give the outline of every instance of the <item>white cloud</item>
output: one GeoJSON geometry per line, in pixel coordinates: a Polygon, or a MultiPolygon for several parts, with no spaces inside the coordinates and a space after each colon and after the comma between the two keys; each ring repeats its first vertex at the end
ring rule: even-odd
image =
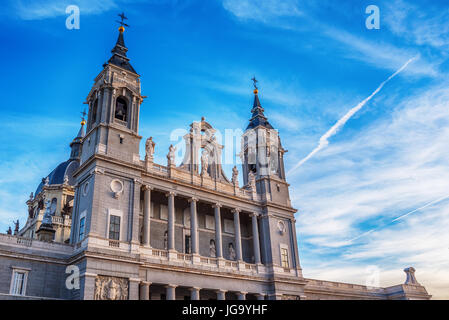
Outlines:
{"type": "Polygon", "coordinates": [[[115,0],[42,0],[38,1],[32,0],[19,0],[14,3],[15,14],[21,19],[26,20],[38,20],[57,17],[58,16],[66,15],[66,7],[70,5],[77,5],[80,9],[80,14],[83,15],[98,14],[118,7],[115,0]]]}
{"type": "Polygon", "coordinates": [[[404,38],[420,46],[428,46],[440,49],[446,49],[449,45],[449,26],[447,22],[449,19],[449,12],[448,8],[430,7],[426,4],[426,9],[414,3],[406,2],[402,0],[396,0],[385,2],[384,20],[388,28],[396,35],[404,38]]]}
{"type": "Polygon", "coordinates": [[[280,17],[299,16],[302,14],[297,0],[285,0],[281,1],[275,0],[223,0],[223,7],[232,13],[237,17],[241,19],[253,20],[267,22],[274,18],[280,17]]]}
{"type": "MultiPolygon", "coordinates": [[[[409,97],[401,103],[391,117],[375,121],[370,125],[340,139],[302,168],[302,172],[289,178],[292,188],[292,199],[299,212],[297,224],[301,247],[311,248],[309,252],[299,254],[317,261],[317,267],[304,259],[306,276],[328,279],[330,266],[319,264],[320,259],[330,261],[337,271],[331,279],[342,281],[352,280],[364,283],[363,277],[344,271],[350,266],[363,270],[369,264],[376,264],[389,274],[411,265],[417,268],[421,276],[418,280],[437,298],[449,297],[442,289],[442,283],[449,287],[449,278],[444,271],[449,265],[449,239],[447,233],[449,226],[449,201],[445,200],[422,209],[396,222],[391,222],[396,218],[448,194],[449,186],[449,152],[447,146],[449,139],[449,91],[446,84],[409,97]],[[376,230],[352,242],[350,240],[372,229],[376,230]]],[[[398,284],[398,278],[386,277],[385,285],[398,284]]]]}

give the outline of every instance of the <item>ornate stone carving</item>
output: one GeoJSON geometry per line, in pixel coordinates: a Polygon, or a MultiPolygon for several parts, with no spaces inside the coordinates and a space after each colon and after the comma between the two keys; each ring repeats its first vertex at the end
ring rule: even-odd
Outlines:
{"type": "Polygon", "coordinates": [[[256,187],[255,176],[253,172],[251,170],[248,174],[248,185],[253,192],[257,191],[256,190],[256,187]]]}
{"type": "Polygon", "coordinates": [[[202,152],[201,159],[201,176],[209,176],[208,170],[209,164],[209,153],[205,148],[202,152]]]}
{"type": "Polygon", "coordinates": [[[215,242],[212,238],[210,241],[210,257],[211,257],[215,258],[216,256],[216,247],[215,242]]]}
{"type": "Polygon", "coordinates": [[[15,223],[14,221],[15,226],[14,235],[17,235],[19,231],[20,227],[19,226],[19,221],[18,219],[15,223]]]}
{"type": "Polygon", "coordinates": [[[146,152],[145,161],[148,162],[153,162],[154,159],[155,143],[152,139],[154,139],[151,137],[146,140],[145,150],[146,152]]]}
{"type": "Polygon", "coordinates": [[[232,184],[233,182],[234,186],[238,186],[239,182],[238,184],[238,176],[239,172],[236,166],[234,166],[232,170],[232,184]]]}
{"type": "Polygon", "coordinates": [[[229,256],[230,260],[236,260],[236,255],[233,243],[231,242],[228,247],[229,252],[229,256]]]}
{"type": "Polygon", "coordinates": [[[112,277],[102,276],[97,276],[95,282],[94,300],[128,300],[128,292],[129,280],[125,278],[112,277]]]}
{"type": "Polygon", "coordinates": [[[47,225],[52,225],[52,221],[50,209],[51,209],[51,204],[50,200],[46,200],[45,203],[45,205],[46,209],[43,217],[42,224],[47,225]]]}
{"type": "Polygon", "coordinates": [[[408,285],[420,285],[417,281],[415,275],[415,271],[416,271],[413,267],[409,267],[409,268],[404,269],[404,271],[406,274],[406,280],[405,284],[408,285]]]}
{"type": "Polygon", "coordinates": [[[167,155],[168,162],[168,166],[175,166],[175,154],[176,148],[171,145],[170,145],[169,149],[169,153],[167,155]]]}

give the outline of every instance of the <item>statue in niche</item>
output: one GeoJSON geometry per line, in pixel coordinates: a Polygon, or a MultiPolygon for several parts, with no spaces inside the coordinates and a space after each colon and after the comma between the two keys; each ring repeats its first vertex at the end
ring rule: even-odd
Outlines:
{"type": "Polygon", "coordinates": [[[236,255],[234,247],[232,242],[230,242],[228,248],[229,252],[229,256],[230,260],[236,260],[236,255]]]}
{"type": "Polygon", "coordinates": [[[209,157],[209,153],[205,148],[202,152],[201,159],[201,176],[208,176],[209,157]]]}
{"type": "Polygon", "coordinates": [[[154,142],[152,137],[149,137],[146,141],[145,149],[146,153],[145,160],[148,161],[152,162],[153,160],[154,153],[155,149],[155,142],[154,142]]]}
{"type": "Polygon", "coordinates": [[[238,176],[239,172],[236,166],[234,166],[232,170],[232,180],[231,180],[234,185],[237,186],[238,186],[238,176]]]}
{"type": "Polygon", "coordinates": [[[164,249],[167,250],[168,248],[168,233],[169,232],[165,231],[164,236],[164,249]]]}
{"type": "Polygon", "coordinates": [[[215,258],[216,256],[216,247],[215,242],[212,238],[210,241],[210,257],[211,257],[215,258]]]}
{"type": "Polygon", "coordinates": [[[255,190],[256,191],[255,175],[254,175],[253,171],[250,171],[248,174],[248,185],[254,193],[255,190]]]}
{"type": "Polygon", "coordinates": [[[174,166],[175,164],[175,154],[176,148],[171,145],[170,145],[169,149],[169,153],[167,155],[168,162],[168,166],[174,166]]]}

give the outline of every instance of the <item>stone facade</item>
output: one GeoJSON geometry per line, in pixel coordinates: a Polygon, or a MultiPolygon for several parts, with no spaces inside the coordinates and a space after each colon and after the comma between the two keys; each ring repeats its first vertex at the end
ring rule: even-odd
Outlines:
{"type": "Polygon", "coordinates": [[[243,186],[238,184],[238,169],[234,167],[232,179],[228,179],[221,167],[221,145],[215,140],[215,130],[204,118],[190,125],[190,132],[185,136],[186,152],[181,164],[177,167],[173,146],[168,152],[166,165],[153,163],[153,155],[156,144],[151,138],[147,139],[145,160],[141,160],[139,154],[140,137],[138,132],[140,106],[144,99],[140,90],[140,77],[130,65],[121,29],[112,57],[97,77],[86,101],[89,106],[89,116],[72,144],[71,160],[76,164],[76,170],[66,171],[63,183],[45,181],[28,203],[32,212],[46,209],[48,221],[52,197],[66,207],[65,211],[56,205],[54,218],[70,212],[62,223],[67,229],[58,231],[56,218],[49,225],[57,229],[52,243],[35,237],[35,230],[42,221],[31,213],[26,226],[16,235],[0,235],[0,298],[112,300],[185,299],[273,299],[426,299],[431,298],[408,269],[407,284],[386,288],[369,288],[362,286],[303,278],[299,257],[294,215],[296,211],[291,205],[283,161],[284,153],[280,138],[263,113],[256,86],[251,120],[242,138],[243,186]],[[47,209],[42,206],[42,199],[47,199],[47,209]]]}

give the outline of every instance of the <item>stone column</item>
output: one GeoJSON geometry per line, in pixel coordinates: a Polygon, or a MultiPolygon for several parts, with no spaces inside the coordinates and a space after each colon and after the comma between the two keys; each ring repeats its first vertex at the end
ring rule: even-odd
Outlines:
{"type": "Polygon", "coordinates": [[[150,283],[144,281],[140,283],[140,300],[150,300],[150,290],[149,292],[150,283]]]}
{"type": "Polygon", "coordinates": [[[237,299],[240,300],[246,300],[246,296],[247,292],[238,292],[237,295],[237,299]]]}
{"type": "Polygon", "coordinates": [[[199,244],[198,233],[197,212],[197,205],[198,199],[194,197],[192,197],[189,201],[190,205],[191,223],[191,235],[192,249],[191,247],[192,254],[199,254],[199,244]]]}
{"type": "Polygon", "coordinates": [[[253,241],[253,245],[255,261],[255,264],[259,264],[261,263],[260,250],[259,236],[258,227],[258,217],[256,213],[252,213],[252,225],[253,241]]]}
{"type": "Polygon", "coordinates": [[[174,251],[175,249],[175,234],[174,236],[175,228],[175,209],[174,200],[175,194],[174,192],[170,192],[165,195],[168,197],[168,250],[170,251],[174,251]]]}
{"type": "Polygon", "coordinates": [[[129,300],[139,300],[139,287],[140,279],[129,279],[129,300]]]}
{"type": "Polygon", "coordinates": [[[177,285],[169,284],[166,287],[166,300],[176,300],[176,293],[175,288],[176,290],[177,285]]]}
{"type": "Polygon", "coordinates": [[[226,290],[219,290],[215,293],[217,293],[217,300],[226,300],[226,290]]]}
{"type": "Polygon", "coordinates": [[[221,258],[223,257],[222,250],[222,239],[221,218],[221,213],[220,211],[221,205],[217,203],[213,206],[214,210],[215,218],[215,234],[216,252],[216,256],[217,258],[221,258]]]}
{"type": "Polygon", "coordinates": [[[202,288],[194,287],[192,288],[190,288],[191,294],[191,300],[200,300],[200,289],[202,288]]]}
{"type": "Polygon", "coordinates": [[[144,204],[143,231],[143,245],[146,246],[150,246],[150,229],[151,207],[151,192],[153,188],[145,184],[144,189],[144,204]]]}
{"type": "Polygon", "coordinates": [[[241,240],[240,221],[240,216],[239,218],[240,210],[238,209],[231,210],[233,211],[234,217],[235,236],[236,256],[236,260],[241,262],[242,258],[242,249],[241,240]]]}

